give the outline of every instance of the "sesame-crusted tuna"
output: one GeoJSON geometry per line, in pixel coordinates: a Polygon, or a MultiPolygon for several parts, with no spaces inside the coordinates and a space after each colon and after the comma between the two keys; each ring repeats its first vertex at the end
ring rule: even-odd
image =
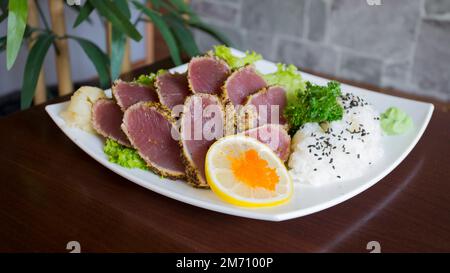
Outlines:
{"type": "Polygon", "coordinates": [[[124,111],[129,107],[137,102],[146,101],[158,102],[158,96],[153,85],[149,86],[136,83],[132,82],[126,82],[121,80],[117,80],[112,87],[112,93],[120,108],[124,111]]]}
{"type": "Polygon", "coordinates": [[[160,103],[161,103],[170,109],[177,105],[182,105],[187,97],[191,94],[188,83],[187,76],[186,74],[172,73],[166,72],[156,77],[156,81],[155,83],[160,103]]]}
{"type": "Polygon", "coordinates": [[[226,135],[234,134],[236,129],[237,119],[244,103],[247,97],[266,87],[266,82],[261,75],[257,73],[253,65],[248,65],[232,73],[225,83],[223,87],[222,99],[223,99],[226,111],[226,135]]]}
{"type": "Polygon", "coordinates": [[[131,145],[127,137],[121,128],[123,113],[119,107],[114,100],[110,99],[98,99],[94,104],[92,108],[92,125],[95,131],[99,134],[103,136],[114,140],[123,145],[127,146],[131,146],[131,145]]]}
{"type": "Polygon", "coordinates": [[[190,60],[188,67],[188,77],[189,85],[193,93],[203,93],[219,95],[221,92],[221,88],[230,73],[230,69],[224,61],[213,56],[206,55],[206,56],[195,57],[190,60]]]}
{"type": "Polygon", "coordinates": [[[246,130],[267,124],[279,124],[286,125],[287,123],[283,113],[287,103],[286,92],[284,88],[277,86],[270,86],[272,87],[262,89],[256,93],[248,96],[238,119],[238,130],[242,131],[246,130]]]}
{"type": "Polygon", "coordinates": [[[199,93],[191,96],[186,99],[181,119],[181,141],[184,161],[186,168],[186,172],[188,183],[198,187],[208,187],[205,175],[205,162],[206,154],[210,146],[219,138],[223,136],[223,127],[225,115],[221,101],[217,96],[213,95],[199,93]]]}
{"type": "Polygon", "coordinates": [[[150,169],[157,174],[172,179],[185,179],[184,167],[181,156],[181,149],[178,142],[178,130],[175,129],[175,122],[171,116],[170,110],[158,103],[146,102],[140,102],[132,106],[125,111],[122,126],[123,131],[125,132],[134,148],[137,150],[140,155],[146,162],[150,169]]]}

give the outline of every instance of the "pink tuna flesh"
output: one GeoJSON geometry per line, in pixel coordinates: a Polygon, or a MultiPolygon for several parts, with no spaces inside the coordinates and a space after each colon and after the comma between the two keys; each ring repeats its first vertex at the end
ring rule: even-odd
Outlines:
{"type": "Polygon", "coordinates": [[[184,166],[181,157],[181,150],[177,140],[172,135],[172,131],[176,132],[173,125],[167,118],[167,114],[163,113],[156,107],[142,103],[138,103],[129,108],[124,114],[123,127],[127,134],[131,142],[145,161],[150,165],[169,173],[176,175],[180,175],[184,173],[184,166]]]}
{"type": "Polygon", "coordinates": [[[211,145],[218,139],[223,136],[224,113],[222,105],[218,97],[212,95],[200,94],[194,94],[186,100],[185,106],[181,121],[181,137],[185,156],[194,168],[197,169],[200,175],[200,184],[206,184],[205,171],[205,162],[206,154],[211,145]]]}
{"type": "Polygon", "coordinates": [[[173,74],[167,72],[157,77],[156,81],[157,91],[159,95],[160,102],[166,106],[170,109],[177,105],[182,105],[187,97],[190,93],[188,82],[186,74],[173,74]]]}
{"type": "Polygon", "coordinates": [[[101,135],[105,137],[110,138],[118,142],[123,145],[130,146],[131,145],[127,137],[121,128],[123,113],[119,107],[114,100],[108,99],[100,99],[95,102],[92,109],[92,120],[93,128],[101,135]]]}
{"type": "Polygon", "coordinates": [[[224,62],[213,57],[208,56],[204,56],[191,59],[188,68],[188,77],[191,88],[194,93],[220,94],[222,87],[230,72],[229,68],[224,62]]]}
{"type": "Polygon", "coordinates": [[[226,80],[225,86],[228,96],[233,104],[235,106],[242,105],[247,97],[252,94],[265,87],[266,87],[266,83],[264,79],[259,75],[258,75],[253,66],[246,66],[235,72],[226,80]]]}
{"type": "Polygon", "coordinates": [[[242,134],[252,137],[269,146],[282,161],[286,161],[289,157],[290,145],[290,137],[286,131],[281,125],[271,124],[266,124],[266,125],[245,131],[242,134]]]}
{"type": "Polygon", "coordinates": [[[143,102],[147,101],[158,102],[158,96],[153,86],[148,86],[132,83],[127,82],[119,80],[114,84],[113,89],[113,93],[115,100],[116,98],[117,103],[122,109],[124,112],[128,108],[134,104],[138,102],[143,102]]]}
{"type": "Polygon", "coordinates": [[[261,126],[265,124],[286,124],[286,120],[283,114],[285,108],[287,103],[285,90],[281,87],[274,86],[263,90],[255,94],[248,100],[247,105],[251,105],[254,110],[255,108],[257,115],[257,119],[254,126],[261,126]]]}

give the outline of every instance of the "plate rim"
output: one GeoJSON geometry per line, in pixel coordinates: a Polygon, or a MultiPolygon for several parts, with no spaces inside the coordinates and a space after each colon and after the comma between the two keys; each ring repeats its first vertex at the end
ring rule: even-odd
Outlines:
{"type": "MultiPolygon", "coordinates": [[[[117,174],[138,185],[162,195],[194,206],[230,215],[260,220],[274,221],[277,222],[301,217],[327,209],[350,199],[368,189],[380,181],[389,174],[406,158],[422,137],[431,119],[435,106],[431,103],[414,100],[378,92],[347,84],[342,84],[360,90],[360,91],[373,93],[376,95],[386,96],[407,101],[411,103],[420,103],[427,107],[425,116],[423,122],[414,138],[410,144],[395,161],[381,172],[371,179],[347,192],[334,198],[310,207],[293,211],[270,214],[259,213],[257,209],[246,209],[239,210],[239,207],[228,207],[208,202],[204,200],[195,200],[189,195],[185,196],[179,193],[170,190],[152,183],[147,183],[139,177],[135,176],[124,168],[110,162],[96,153],[92,152],[82,145],[78,139],[69,133],[69,127],[64,123],[59,122],[57,118],[63,119],[54,113],[54,109],[68,103],[69,101],[62,102],[46,105],[45,109],[47,113],[53,121],[67,137],[86,153],[105,167],[117,174]]],[[[301,73],[319,79],[329,81],[328,79],[300,71],[301,73]]]]}

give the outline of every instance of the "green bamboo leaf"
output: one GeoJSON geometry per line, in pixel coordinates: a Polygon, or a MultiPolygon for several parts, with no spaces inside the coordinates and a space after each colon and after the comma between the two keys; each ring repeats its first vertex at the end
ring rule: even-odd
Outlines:
{"type": "Polygon", "coordinates": [[[134,0],[133,3],[138,10],[140,10],[149,17],[156,27],[157,27],[166,43],[169,48],[169,51],[173,61],[174,61],[175,65],[181,65],[182,63],[178,46],[174,37],[172,33],[162,17],[159,13],[152,10],[148,8],[138,1],[134,0]]]}
{"type": "Polygon", "coordinates": [[[113,0],[114,2],[117,6],[124,14],[128,19],[131,17],[131,12],[129,8],[128,1],[126,0],[113,0]]]}
{"type": "Polygon", "coordinates": [[[187,54],[191,57],[198,55],[200,52],[198,48],[195,40],[190,29],[188,29],[182,20],[174,14],[170,13],[164,17],[170,26],[173,30],[176,37],[179,42],[187,54]]]}
{"type": "MultiPolygon", "coordinates": [[[[126,36],[121,30],[114,26],[112,26],[111,41],[111,57],[110,55],[111,63],[111,80],[117,79],[120,74],[123,60],[125,51],[126,41],[126,36]]],[[[124,13],[128,19],[131,17],[131,13],[128,4],[127,0],[114,0],[116,4],[124,13]]]]}
{"type": "Polygon", "coordinates": [[[43,62],[48,51],[54,40],[54,36],[47,34],[41,34],[37,39],[35,43],[31,49],[28,55],[23,75],[23,78],[21,94],[21,109],[24,109],[30,106],[34,95],[36,86],[43,62]]]}
{"type": "Polygon", "coordinates": [[[70,38],[78,42],[78,43],[88,57],[91,61],[96,69],[99,76],[100,82],[101,87],[105,88],[110,84],[109,71],[109,58],[97,45],[90,41],[83,38],[78,37],[74,36],[67,36],[70,38]]]}
{"type": "Polygon", "coordinates": [[[111,54],[110,58],[111,60],[111,79],[117,79],[120,74],[125,51],[126,41],[126,35],[115,27],[112,27],[111,36],[111,54]]]}
{"type": "Polygon", "coordinates": [[[167,12],[172,12],[180,16],[181,18],[182,13],[175,7],[169,3],[164,0],[163,1],[157,0],[151,0],[151,8],[156,11],[163,10],[167,12]]]}
{"type": "MultiPolygon", "coordinates": [[[[66,0],[66,6],[68,7],[74,11],[78,14],[81,12],[84,6],[84,5],[82,6],[74,4],[74,5],[69,4],[68,0],[66,0]]],[[[92,24],[92,21],[90,17],[89,16],[91,15],[92,11],[90,11],[89,13],[88,11],[88,16],[81,21],[86,21],[90,24],[92,24]]],[[[77,26],[81,23],[82,22],[79,22],[77,26]]],[[[85,12],[90,10],[85,10],[87,11],[82,11],[85,12]]],[[[86,1],[85,5],[87,3],[86,1]]]]}
{"type": "Polygon", "coordinates": [[[8,7],[8,0],[0,0],[0,10],[5,13],[7,11],[8,7]]]}
{"type": "Polygon", "coordinates": [[[4,13],[0,15],[0,23],[4,21],[7,17],[7,13],[4,13]]]}
{"type": "Polygon", "coordinates": [[[169,2],[181,12],[184,13],[195,16],[195,14],[192,10],[189,4],[183,0],[169,0],[169,2]]]}
{"type": "Polygon", "coordinates": [[[29,38],[35,31],[40,31],[36,28],[34,28],[27,25],[25,29],[24,35],[23,35],[25,39],[29,38]]]}
{"type": "Polygon", "coordinates": [[[188,25],[192,27],[200,30],[212,36],[220,42],[228,46],[232,46],[233,45],[231,41],[224,35],[220,32],[214,29],[200,21],[201,20],[188,19],[187,21],[188,25]]]}
{"type": "Polygon", "coordinates": [[[27,0],[16,0],[12,1],[9,1],[8,9],[9,11],[8,21],[7,40],[7,69],[10,70],[14,64],[22,44],[23,36],[25,29],[27,20],[28,12],[28,4],[27,0]]]}
{"type": "Polygon", "coordinates": [[[73,28],[75,28],[79,25],[86,20],[89,20],[89,17],[92,12],[93,12],[94,8],[90,2],[88,1],[86,1],[84,5],[79,9],[79,13],[74,23],[73,28]]]}
{"type": "Polygon", "coordinates": [[[5,35],[4,37],[1,37],[0,40],[0,52],[3,52],[6,48],[6,43],[7,39],[5,35]]]}
{"type": "Polygon", "coordinates": [[[160,9],[163,4],[165,4],[165,2],[164,2],[165,0],[150,0],[151,6],[153,9],[158,10],[160,9]]]}
{"type": "Polygon", "coordinates": [[[0,23],[4,21],[8,16],[8,11],[2,11],[2,14],[0,16],[0,23]]]}
{"type": "Polygon", "coordinates": [[[115,3],[109,0],[102,1],[94,0],[88,0],[97,10],[101,15],[110,21],[112,25],[116,27],[126,34],[131,38],[136,41],[142,40],[141,34],[137,31],[135,27],[126,16],[118,7],[115,3]]]}
{"type": "Polygon", "coordinates": [[[180,11],[185,12],[186,10],[186,3],[182,0],[169,0],[169,2],[180,10],[180,11]]]}

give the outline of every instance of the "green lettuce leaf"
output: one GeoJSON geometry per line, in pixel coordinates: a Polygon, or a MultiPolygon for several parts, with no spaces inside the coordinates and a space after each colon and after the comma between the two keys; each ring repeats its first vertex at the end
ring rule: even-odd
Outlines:
{"type": "Polygon", "coordinates": [[[167,70],[161,69],[156,72],[158,73],[153,73],[140,75],[136,80],[135,78],[133,82],[143,85],[147,85],[148,86],[153,85],[155,80],[156,80],[156,77],[163,74],[167,72],[167,70]]]}
{"type": "Polygon", "coordinates": [[[261,55],[253,51],[252,52],[246,51],[244,57],[238,57],[233,55],[230,48],[224,45],[217,45],[219,46],[214,46],[214,55],[223,60],[229,65],[231,69],[236,69],[246,66],[244,65],[252,64],[257,61],[262,59],[261,55]]]}
{"type": "Polygon", "coordinates": [[[282,86],[286,89],[287,95],[288,100],[294,100],[298,93],[305,93],[306,85],[301,76],[296,66],[292,65],[287,65],[279,63],[277,65],[277,71],[273,73],[264,75],[263,76],[266,81],[269,85],[277,85],[282,86]]]}

